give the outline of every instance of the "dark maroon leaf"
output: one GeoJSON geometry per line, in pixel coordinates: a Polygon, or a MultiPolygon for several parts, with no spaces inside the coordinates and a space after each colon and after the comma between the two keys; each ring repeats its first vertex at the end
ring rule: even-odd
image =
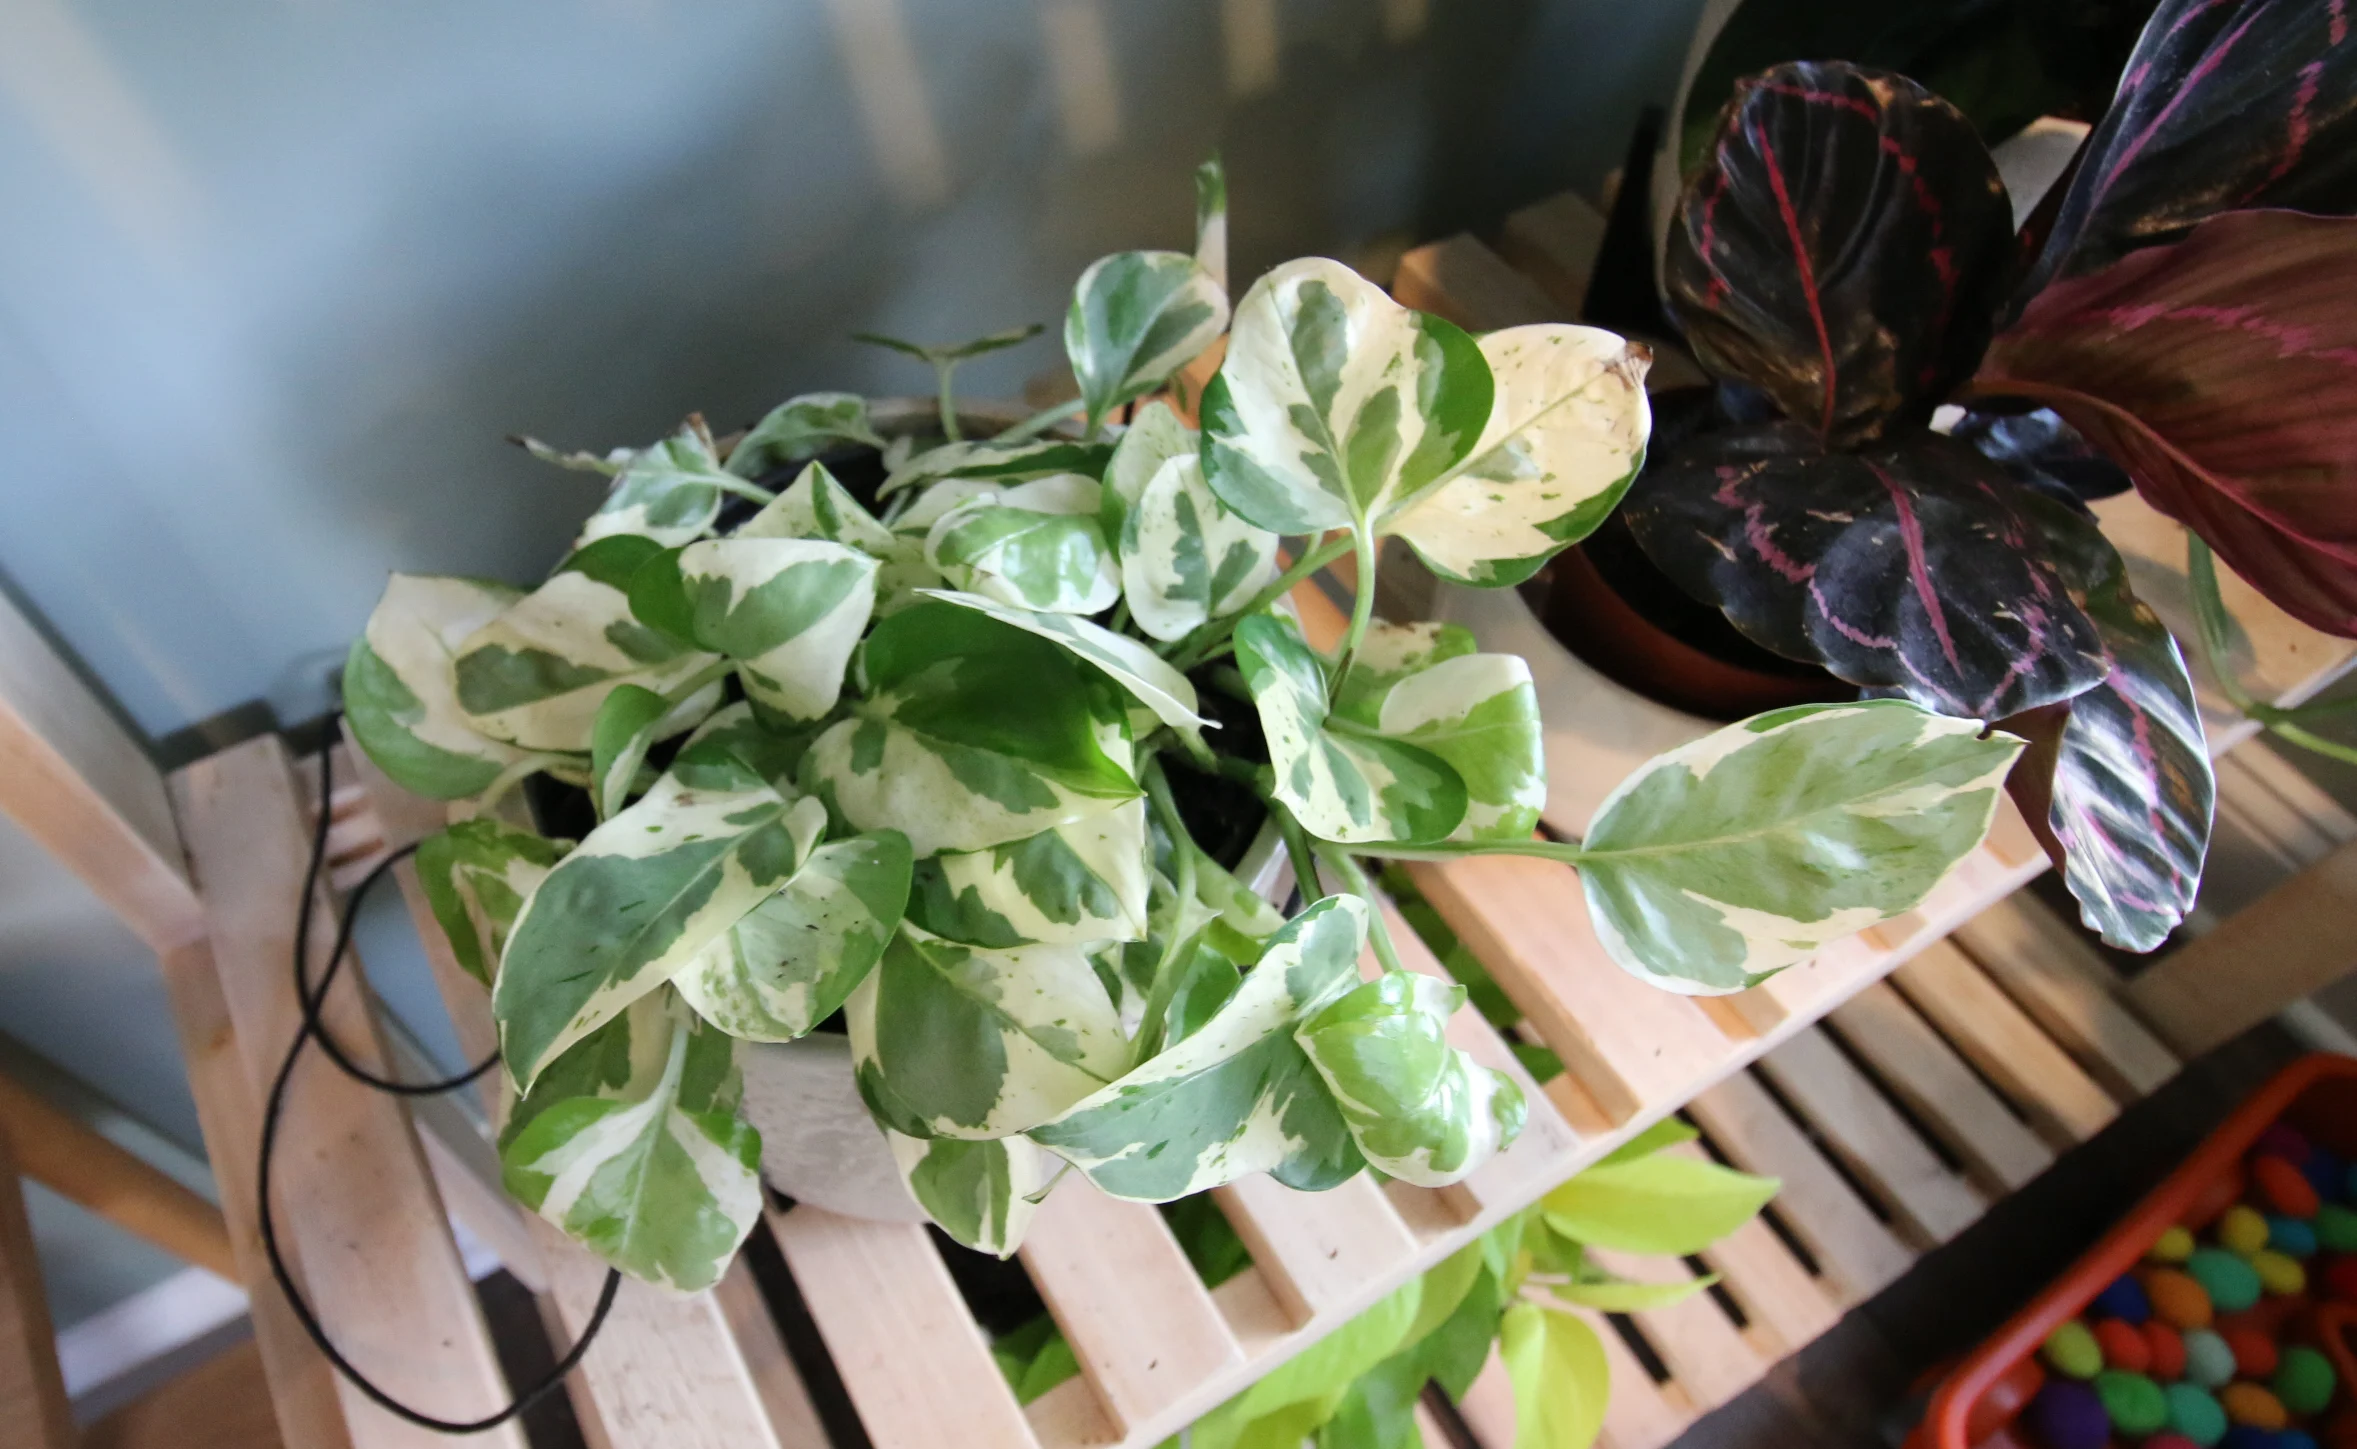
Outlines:
{"type": "Polygon", "coordinates": [[[2210,833],[2215,789],[2205,734],[2184,660],[2166,627],[2129,589],[2122,559],[2100,536],[2045,540],[2066,575],[2073,575],[2108,650],[2111,666],[2104,680],[2053,713],[2012,727],[2033,739],[2007,784],[2027,813],[2041,809],[2086,925],[2114,947],[2151,951],[2180,923],[2196,896],[2210,833]]]}
{"type": "Polygon", "coordinates": [[[2009,413],[1970,408],[1949,433],[2000,464],[2016,481],[2036,487],[2074,506],[2126,492],[2133,485],[2123,469],[2089,444],[2087,440],[2052,410],[2043,408],[2009,413]]]}
{"type": "Polygon", "coordinates": [[[2351,0],[2166,0],[2150,19],[2126,68],[2112,106],[2089,139],[2047,245],[2017,296],[2026,300],[2055,279],[2094,272],[2136,249],[2177,240],[2196,224],[2224,211],[2270,206],[2338,216],[2357,208],[2357,20],[2351,0]]]}
{"type": "Polygon", "coordinates": [[[1690,593],[1715,603],[1747,638],[1786,657],[1815,662],[1854,685],[1890,688],[1945,714],[1993,720],[2067,698],[2099,682],[2107,671],[2101,639],[2039,540],[2055,536],[2101,540],[2091,523],[2065,506],[2012,483],[2000,467],[1964,444],[1923,431],[1855,453],[1826,453],[1806,428],[1781,422],[1699,438],[1647,468],[1622,509],[1650,558],[1690,593]]]}
{"type": "Polygon", "coordinates": [[[2019,322],[1994,341],[1974,392],[2028,398],[2050,407],[2125,467],[2146,499],[2202,536],[2239,573],[2281,607],[2319,629],[2357,638],[2357,220],[2254,210],[2217,216],[2196,226],[2183,242],[2134,253],[2098,274],[2061,281],[2036,297],[2019,322]]]}
{"type": "Polygon", "coordinates": [[[1664,282],[1674,311],[1698,357],[1714,371],[1755,384],[1831,448],[1917,425],[1977,363],[2009,271],[2012,235],[2010,205],[1993,163],[1969,123],[1947,103],[1902,77],[1830,62],[1782,65],[1742,83],[1725,112],[1707,165],[1689,181],[1669,241],[1664,282]]]}

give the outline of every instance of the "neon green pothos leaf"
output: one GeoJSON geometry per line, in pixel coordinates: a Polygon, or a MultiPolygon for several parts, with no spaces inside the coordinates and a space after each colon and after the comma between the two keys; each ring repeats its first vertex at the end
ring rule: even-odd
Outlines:
{"type": "Polygon", "coordinates": [[[1500,1320],[1499,1349],[1512,1386],[1517,1418],[1515,1449],[1589,1449],[1600,1433],[1610,1388],[1609,1368],[1595,1329],[1578,1316],[1523,1301],[1508,1306],[1500,1320]]]}
{"type": "Polygon", "coordinates": [[[1079,474],[1061,474],[977,495],[953,508],[932,524],[925,541],[926,560],[957,588],[1029,609],[1090,615],[1112,606],[1121,591],[1118,567],[1099,520],[1100,485],[1079,474]]]}
{"type": "Polygon", "coordinates": [[[1580,875],[1599,938],[1622,967],[1671,990],[1706,995],[1742,989],[1833,941],[1913,908],[1986,834],[2022,740],[1972,721],[1939,715],[1902,700],[1803,706],[1756,716],[1657,757],[1627,777],[1598,808],[1583,848],[1580,875]]]}
{"type": "Polygon", "coordinates": [[[759,1134],[737,1114],[742,1089],[730,1038],[694,1017],[668,990],[648,993],[566,1052],[516,1106],[500,1141],[504,1178],[512,1195],[613,1266],[649,1283],[686,1292],[710,1287],[725,1269],[760,1212],[759,1134]]]}
{"type": "Polygon", "coordinates": [[[1438,1187],[1462,1180],[1518,1135],[1528,1110],[1521,1091],[1509,1077],[1479,1065],[1445,1039],[1446,1022],[1465,999],[1464,988],[1416,973],[1388,972],[1331,1001],[1298,1027],[1294,1035],[1330,1089],[1366,1159],[1384,1173],[1421,1186],[1438,1187]]]}
{"type": "Polygon", "coordinates": [[[1547,1291],[1561,1301],[1575,1306],[1616,1313],[1642,1312],[1671,1306],[1708,1289],[1719,1281],[1719,1275],[1713,1273],[1658,1282],[1631,1281],[1614,1279],[1548,1285],[1547,1291]]]}
{"type": "Polygon", "coordinates": [[[731,538],[694,542],[675,552],[656,556],[634,574],[629,598],[634,615],[676,637],[735,661],[747,694],[758,709],[788,721],[809,721],[827,714],[837,701],[849,659],[869,621],[875,601],[877,561],[856,548],[819,538],[731,538]]]}
{"type": "Polygon", "coordinates": [[[1163,251],[1128,251],[1107,256],[1090,265],[1078,280],[1064,326],[1064,346],[1078,383],[1092,429],[1122,404],[1161,388],[1171,376],[1217,338],[1227,325],[1229,309],[1224,287],[1191,255],[1163,251]]]}
{"type": "Polygon", "coordinates": [[[491,983],[509,932],[523,904],[565,852],[565,845],[486,817],[452,825],[420,842],[415,858],[420,885],[459,965],[487,987],[491,983]]]}
{"type": "Polygon", "coordinates": [[[1651,1255],[1686,1256],[1699,1252],[1751,1220],[1781,1186],[1777,1180],[1748,1175],[1692,1155],[1656,1152],[1642,1157],[1591,1166],[1549,1193],[1540,1203],[1548,1226],[1576,1242],[1612,1250],[1651,1255]]]}
{"type": "Polygon", "coordinates": [[[342,683],[344,709],[355,739],[378,767],[403,788],[432,799],[455,800],[480,793],[507,767],[523,758],[523,752],[478,730],[459,703],[452,661],[458,646],[521,599],[521,591],[500,584],[461,578],[394,574],[348,657],[342,683]]]}

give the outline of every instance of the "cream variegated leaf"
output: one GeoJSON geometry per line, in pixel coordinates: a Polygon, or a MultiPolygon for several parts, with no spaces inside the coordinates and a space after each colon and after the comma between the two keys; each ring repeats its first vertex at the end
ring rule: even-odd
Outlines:
{"type": "Polygon", "coordinates": [[[516,1198],[608,1263],[646,1282],[685,1292],[704,1290],[718,1280],[761,1211],[760,1135],[738,1115],[742,1085],[730,1038],[700,1021],[666,989],[648,993],[565,1053],[514,1107],[500,1142],[505,1185],[516,1198]]]}
{"type": "Polygon", "coordinates": [[[1197,233],[1196,261],[1224,294],[1228,286],[1228,230],[1226,181],[1223,163],[1216,155],[1198,167],[1195,174],[1197,233]]]}
{"type": "Polygon", "coordinates": [[[823,539],[853,547],[881,559],[893,545],[893,534],[862,506],[823,464],[814,462],[806,466],[790,485],[729,536],[734,539],[823,539]]]}
{"type": "Polygon", "coordinates": [[[1131,251],[1105,256],[1086,269],[1078,280],[1066,318],[1063,339],[1092,429],[1124,403],[1161,388],[1172,374],[1211,344],[1227,326],[1229,310],[1224,287],[1192,256],[1179,252],[1131,251]]]}
{"type": "Polygon", "coordinates": [[[1202,1027],[1029,1133],[1032,1139],[1084,1171],[1098,1188],[1117,1198],[1165,1202],[1264,1170],[1286,1185],[1305,1190],[1330,1189],[1365,1164],[1334,1099],[1292,1032],[1303,1019],[1357,982],[1357,962],[1367,931],[1366,906],[1356,898],[1337,896],[1314,903],[1273,938],[1259,963],[1202,1027]]]}
{"type": "Polygon", "coordinates": [[[730,538],[695,542],[674,553],[658,556],[634,575],[629,601],[637,617],[734,662],[747,694],[758,709],[788,722],[812,721],[830,712],[839,698],[847,665],[874,611],[878,563],[859,549],[821,538],[730,538]]]}
{"type": "Polygon", "coordinates": [[[1912,909],[1985,837],[2022,740],[1973,721],[1936,714],[1903,700],[1800,706],[1738,722],[1649,761],[1621,783],[1597,809],[1577,864],[1598,937],[1623,968],[1668,989],[1697,995],[1738,991],[1852,933],[1912,909]]]}
{"type": "Polygon", "coordinates": [[[1120,594],[1120,569],[1100,523],[1100,484],[1079,474],[1058,474],[975,496],[935,520],[925,539],[925,560],[961,591],[976,593],[1027,609],[1090,615],[1110,607],[1120,594]]]}
{"type": "Polygon", "coordinates": [[[1480,1065],[1446,1040],[1446,1024],[1466,998],[1461,986],[1411,972],[1389,972],[1330,1001],[1296,1029],[1296,1038],[1327,1084],[1366,1160],[1389,1176],[1430,1188],[1460,1181],[1516,1138],[1528,1110],[1519,1087],[1507,1076],[1480,1065]]]}
{"type": "Polygon", "coordinates": [[[906,838],[889,832],[859,836],[816,847],[784,884],[699,953],[674,980],[679,993],[701,1017],[737,1039],[774,1042],[800,1038],[840,1007],[879,960],[908,903],[912,867],[906,838]]]}
{"type": "Polygon", "coordinates": [[[576,542],[577,550],[614,535],[645,537],[672,548],[705,534],[718,515],[727,483],[734,481],[718,460],[711,437],[700,417],[691,417],[671,438],[628,454],[601,506],[587,520],[576,542]]]}
{"type": "Polygon", "coordinates": [[[926,591],[928,596],[975,611],[1058,644],[1111,679],[1162,723],[1181,730],[1198,730],[1209,724],[1198,712],[1198,693],[1186,677],[1143,643],[1080,617],[1008,605],[983,596],[947,591],[926,591]]]}
{"type": "Polygon", "coordinates": [[[1002,444],[984,441],[946,443],[913,455],[893,465],[878,494],[888,498],[906,489],[947,479],[987,482],[1001,487],[1066,473],[1076,473],[1094,480],[1101,476],[1112,450],[1111,444],[1057,439],[1002,444]]]}
{"type": "Polygon", "coordinates": [[[429,798],[451,800],[479,794],[525,752],[478,729],[459,702],[452,660],[463,642],[512,607],[523,593],[507,586],[473,579],[395,574],[350,652],[342,683],[343,706],[355,739],[378,767],[404,788],[429,798]]]}
{"type": "Polygon", "coordinates": [[[887,445],[870,423],[866,398],[851,393],[825,392],[799,395],[773,408],[736,443],[727,460],[728,472],[753,480],[841,445],[862,445],[880,450],[887,445]]]}
{"type": "Polygon", "coordinates": [[[935,935],[972,945],[1001,948],[1037,943],[1084,945],[1094,942],[1142,940],[1146,935],[1150,874],[1146,841],[1146,804],[1141,798],[1108,812],[983,851],[946,853],[917,864],[908,918],[935,935]]]}
{"type": "Polygon", "coordinates": [[[508,935],[523,904],[565,852],[565,845],[485,816],[455,824],[420,842],[415,857],[419,883],[459,965],[486,986],[490,985],[508,935]]]}
{"type": "Polygon", "coordinates": [[[1037,1207],[1031,1198],[1047,1189],[1060,1165],[1056,1159],[1020,1136],[981,1141],[950,1138],[921,1139],[885,1129],[885,1134],[910,1194],[944,1233],[967,1248],[1006,1259],[1018,1249],[1037,1207]]]}
{"type": "Polygon", "coordinates": [[[1309,258],[1277,267],[1253,284],[1236,309],[1225,360],[1202,399],[1208,485],[1239,517],[1282,536],[1372,525],[1441,483],[1476,447],[1493,411],[1490,369],[1472,337],[1443,320],[1402,307],[1379,288],[1336,261],[1309,258]]]}
{"type": "Polygon", "coordinates": [[[1376,724],[1381,736],[1421,747],[1449,764],[1461,779],[1467,798],[1466,815],[1451,838],[1478,840],[1528,838],[1546,802],[1546,766],[1538,701],[1528,665],[1519,655],[1466,653],[1407,673],[1384,691],[1376,724]]]}
{"type": "Polygon", "coordinates": [[[1454,581],[1488,587],[1520,583],[1564,548],[1590,534],[1616,506],[1641,467],[1652,423],[1643,378],[1651,360],[1648,350],[1605,330],[1568,324],[1535,324],[1486,334],[1479,345],[1496,381],[1492,413],[1478,445],[1447,482],[1391,520],[1383,530],[1404,537],[1435,572],[1454,581]]]}
{"type": "Polygon", "coordinates": [[[1237,612],[1277,577],[1278,536],[1243,520],[1226,507],[1205,481],[1199,456],[1191,453],[1167,460],[1147,484],[1136,506],[1127,510],[1118,544],[1124,593],[1138,627],[1155,639],[1174,642],[1207,622],[1237,612]]]}

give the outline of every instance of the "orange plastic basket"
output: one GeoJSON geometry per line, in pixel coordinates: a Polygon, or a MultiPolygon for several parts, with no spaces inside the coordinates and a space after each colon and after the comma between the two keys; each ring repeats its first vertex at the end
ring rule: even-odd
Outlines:
{"type": "Polygon", "coordinates": [[[1908,1440],[1909,1449],[1962,1449],[2015,1443],[2009,1428],[2024,1396],[2007,1390],[2007,1381],[2037,1352],[2054,1329],[2081,1313],[2097,1294],[2140,1261],[2147,1248],[2172,1224],[2199,1226],[2231,1205],[2236,1196],[2217,1193],[2216,1184],[2238,1181],[2242,1157],[2271,1125],[2283,1120],[2334,1153],[2357,1160],[2357,1059],[2317,1053],[2294,1062],[2246,1100],[2189,1157],[2057,1281],[1974,1351],[1935,1391],[1924,1419],[1908,1440]]]}

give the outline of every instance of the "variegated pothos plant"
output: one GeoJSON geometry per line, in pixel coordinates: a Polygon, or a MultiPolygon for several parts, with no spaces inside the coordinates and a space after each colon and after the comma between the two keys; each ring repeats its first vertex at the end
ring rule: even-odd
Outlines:
{"type": "Polygon", "coordinates": [[[489,984],[512,1098],[501,1148],[512,1190],[562,1229],[637,1277],[689,1290],[715,1281],[757,1212],[759,1139],[740,1114],[732,1043],[791,1041],[841,1013],[863,1094],[917,1201],[958,1241],[1007,1254],[1043,1193],[1070,1168],[1113,1196],[1163,1202],[1263,1171],[1298,1189],[1330,1188],[1368,1167],[1419,1184],[1455,1182],[1515,1137],[1522,1094],[1444,1038],[1462,990],[1400,969],[1359,859],[1530,851],[1577,865],[1600,940],[1627,969],[1679,992],[1737,991],[1838,936],[1911,908],[1984,834],[2019,741],[1897,701],[1791,710],[1732,726],[1637,770],[1576,844],[1535,837],[1546,789],[1540,719],[1528,667],[1449,626],[1373,619],[1374,542],[1397,534],[1448,580],[1508,586],[1593,528],[1627,489],[1648,440],[1644,349],[1592,328],[1542,324],[1475,338],[1324,259],[1276,267],[1228,307],[1223,186],[1210,171],[1198,253],[1121,253],[1082,275],[1063,334],[1082,396],[991,439],[961,436],[946,372],[976,347],[913,349],[943,370],[941,436],[884,440],[859,397],[823,393],[790,399],[729,445],[694,420],[666,442],[604,456],[537,453],[614,479],[570,554],[537,587],[398,575],[351,652],[344,692],[353,734],[396,782],[467,808],[419,854],[424,884],[459,962],[489,984]],[[1217,782],[1265,810],[1264,856],[1283,849],[1308,904],[1289,920],[1190,833],[1187,802],[1217,782]],[[600,822],[578,842],[545,839],[498,805],[535,772],[584,789],[600,822]],[[1289,591],[1354,551],[1361,585],[1346,636],[1329,652],[1304,637],[1289,591]],[[1226,333],[1226,359],[1202,391],[1200,431],[1156,395],[1226,333]],[[889,476],[863,502],[815,456],[842,447],[882,448],[889,476]]]}

